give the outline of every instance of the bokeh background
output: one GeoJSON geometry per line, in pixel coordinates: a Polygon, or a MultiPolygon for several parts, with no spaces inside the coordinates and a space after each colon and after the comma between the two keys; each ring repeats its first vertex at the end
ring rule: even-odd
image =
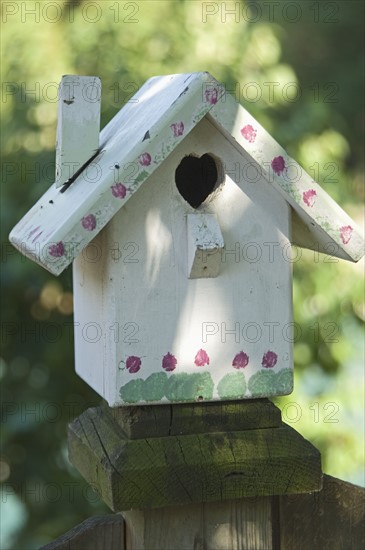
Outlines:
{"type": "MultiPolygon", "coordinates": [[[[151,75],[207,70],[226,85],[244,105],[358,223],[363,225],[364,174],[363,141],[364,103],[364,3],[359,1],[226,2],[174,1],[51,1],[2,2],[2,97],[1,101],[2,209],[2,322],[1,326],[2,444],[0,463],[2,549],[33,549],[45,544],[89,516],[109,511],[67,460],[66,424],[89,406],[99,403],[99,397],[73,373],[72,276],[70,268],[57,279],[13,250],[6,239],[10,230],[54,180],[55,138],[57,119],[57,84],[63,74],[98,75],[102,81],[102,123],[103,127],[151,75]]],[[[355,265],[303,250],[294,265],[294,317],[299,329],[295,343],[295,392],[277,400],[286,421],[321,449],[324,472],[357,484],[364,485],[364,322],[363,262],[355,265]]]]}

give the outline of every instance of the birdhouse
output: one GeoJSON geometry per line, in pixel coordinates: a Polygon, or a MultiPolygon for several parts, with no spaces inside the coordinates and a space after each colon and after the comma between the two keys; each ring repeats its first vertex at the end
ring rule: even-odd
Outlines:
{"type": "Polygon", "coordinates": [[[363,242],[355,223],[226,90],[207,72],[150,78],[99,134],[100,81],[94,77],[64,77],[60,87],[56,181],[11,232],[10,240],[20,251],[57,276],[73,262],[75,348],[77,373],[112,406],[260,398],[291,393],[293,383],[292,244],[356,263],[363,255],[363,242]]]}

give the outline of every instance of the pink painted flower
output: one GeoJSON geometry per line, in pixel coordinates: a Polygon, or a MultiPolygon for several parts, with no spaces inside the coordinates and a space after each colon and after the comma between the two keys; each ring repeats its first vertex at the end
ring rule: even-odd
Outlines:
{"type": "Polygon", "coordinates": [[[303,193],[303,200],[308,207],[312,207],[314,204],[316,200],[317,194],[315,190],[314,189],[310,189],[304,192],[303,193]]]}
{"type": "Polygon", "coordinates": [[[278,357],[276,353],[272,351],[267,351],[263,356],[262,362],[262,366],[265,368],[271,368],[275,366],[277,362],[277,359],[278,357]]]}
{"type": "Polygon", "coordinates": [[[207,88],[204,93],[205,99],[206,101],[212,105],[216,104],[218,100],[218,89],[215,87],[211,88],[207,88]]]}
{"type": "Polygon", "coordinates": [[[149,166],[151,163],[151,156],[149,153],[145,152],[139,156],[139,163],[143,166],[149,166]]]}
{"type": "Polygon", "coordinates": [[[127,189],[123,183],[119,182],[111,186],[112,193],[114,197],[119,198],[125,198],[127,190],[127,189]]]}
{"type": "Polygon", "coordinates": [[[196,354],[194,362],[196,366],[200,366],[209,365],[210,359],[209,361],[209,357],[206,351],[202,349],[200,349],[196,354]]]}
{"type": "Polygon", "coordinates": [[[344,226],[340,228],[340,236],[343,243],[344,244],[348,244],[348,243],[350,240],[352,235],[353,229],[351,226],[344,226]]]}
{"type": "Polygon", "coordinates": [[[63,243],[61,240],[59,243],[53,244],[48,247],[48,251],[51,256],[56,257],[60,257],[64,256],[65,252],[65,248],[63,243]]]}
{"type": "Polygon", "coordinates": [[[174,137],[178,137],[183,135],[184,131],[184,125],[182,121],[176,123],[174,123],[170,125],[171,130],[172,129],[174,136],[174,137]]]}
{"type": "Polygon", "coordinates": [[[175,370],[177,364],[177,360],[175,357],[175,356],[168,352],[163,358],[162,363],[162,367],[165,371],[169,372],[175,370]]]}
{"type": "Polygon", "coordinates": [[[271,165],[273,170],[276,174],[280,175],[284,172],[285,168],[285,161],[283,157],[281,156],[277,156],[272,160],[271,165]]]}
{"type": "Polygon", "coordinates": [[[247,354],[242,351],[241,352],[237,354],[234,358],[232,362],[232,366],[237,369],[239,369],[243,368],[247,366],[249,362],[249,358],[247,354]]]}
{"type": "Polygon", "coordinates": [[[248,141],[252,144],[255,140],[257,133],[257,132],[253,127],[253,126],[249,124],[245,126],[240,130],[242,136],[248,141]]]}
{"type": "Polygon", "coordinates": [[[81,223],[84,229],[85,229],[88,231],[93,231],[96,227],[96,219],[94,215],[92,214],[88,214],[90,215],[85,216],[81,219],[81,223]]]}
{"type": "Polygon", "coordinates": [[[126,367],[131,374],[137,373],[140,369],[141,365],[141,360],[139,357],[135,356],[129,356],[126,361],[126,367]]]}

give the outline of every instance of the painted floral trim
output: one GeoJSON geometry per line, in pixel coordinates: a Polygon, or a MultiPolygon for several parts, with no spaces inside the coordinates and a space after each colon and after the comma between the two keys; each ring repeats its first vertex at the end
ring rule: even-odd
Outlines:
{"type": "Polygon", "coordinates": [[[287,181],[283,180],[280,183],[280,187],[289,195],[293,198],[295,202],[299,204],[302,196],[300,192],[296,186],[294,184],[286,182],[287,181]]]}
{"type": "Polygon", "coordinates": [[[112,195],[116,198],[120,198],[121,199],[125,198],[127,190],[126,186],[123,183],[119,182],[111,186],[112,195]]]}
{"type": "Polygon", "coordinates": [[[88,231],[92,231],[95,230],[97,224],[96,219],[96,217],[92,214],[88,214],[81,219],[81,224],[84,229],[88,231]]]}
{"type": "MultiPolygon", "coordinates": [[[[171,402],[189,402],[212,400],[214,387],[214,383],[209,372],[205,371],[190,373],[175,373],[168,375],[164,372],[153,373],[145,380],[138,378],[132,378],[120,388],[119,393],[122,401],[126,403],[151,402],[160,403],[163,398],[171,402]]],[[[284,369],[276,373],[274,371],[261,369],[250,377],[247,383],[245,376],[242,371],[226,374],[219,381],[216,388],[220,400],[227,400],[257,397],[263,397],[289,394],[293,388],[293,369],[284,369]],[[246,395],[248,388],[250,395],[246,395]]]]}
{"type": "Polygon", "coordinates": [[[245,125],[240,131],[240,132],[244,139],[245,139],[249,142],[252,143],[255,141],[257,134],[257,130],[253,128],[253,126],[249,124],[245,125]]]}
{"type": "Polygon", "coordinates": [[[276,353],[272,351],[268,351],[263,355],[262,362],[263,363],[261,363],[264,368],[272,368],[276,365],[278,357],[276,353]]]}
{"type": "Polygon", "coordinates": [[[162,367],[166,372],[170,372],[174,370],[175,370],[177,364],[177,360],[175,356],[169,352],[163,357],[162,363],[162,367]]]}
{"type": "Polygon", "coordinates": [[[204,93],[204,95],[206,102],[212,105],[214,105],[217,103],[218,99],[218,89],[215,87],[211,88],[207,88],[204,93]]]}
{"type": "Polygon", "coordinates": [[[169,136],[161,145],[159,151],[155,154],[154,158],[154,162],[158,164],[159,163],[165,160],[169,154],[173,151],[176,143],[174,139],[174,142],[169,136]]]}
{"type": "Polygon", "coordinates": [[[237,354],[234,358],[232,362],[232,366],[237,369],[241,369],[244,368],[248,365],[249,361],[249,356],[245,353],[242,350],[241,352],[237,354]]]}
{"type": "Polygon", "coordinates": [[[178,122],[177,122],[170,125],[171,130],[172,129],[174,137],[178,137],[183,135],[184,131],[184,125],[182,121],[178,122]]]}
{"type": "Polygon", "coordinates": [[[293,386],[293,369],[283,369],[276,373],[271,370],[261,370],[253,374],[248,381],[248,389],[251,394],[251,397],[264,397],[278,395],[286,395],[292,392],[293,386]]]}
{"type": "Polygon", "coordinates": [[[317,192],[313,189],[309,189],[309,190],[303,192],[303,200],[305,204],[309,207],[313,207],[314,203],[315,204],[317,196],[317,192]]]}
{"type": "Polygon", "coordinates": [[[63,257],[65,254],[65,247],[63,242],[61,240],[60,242],[53,244],[48,247],[48,253],[52,256],[57,258],[59,257],[63,257]]]}
{"type": "Polygon", "coordinates": [[[281,174],[285,171],[286,167],[284,158],[281,156],[276,156],[271,162],[271,166],[274,172],[278,175],[283,175],[281,174]]]}
{"type": "Polygon", "coordinates": [[[140,357],[134,356],[129,356],[126,361],[126,367],[130,374],[132,374],[136,373],[140,370],[142,361],[140,357]]]}
{"type": "Polygon", "coordinates": [[[199,401],[211,400],[213,396],[214,383],[209,372],[197,372],[189,374],[185,373],[176,373],[169,375],[163,372],[153,374],[145,380],[138,378],[130,380],[120,388],[119,393],[123,402],[127,403],[150,402],[160,403],[164,396],[169,402],[184,402],[188,401],[192,402],[199,401]]]}
{"type": "Polygon", "coordinates": [[[199,366],[209,365],[210,361],[209,357],[206,351],[202,349],[200,349],[197,353],[194,361],[195,365],[201,367],[199,366]]]}
{"type": "Polygon", "coordinates": [[[353,228],[349,225],[347,226],[342,226],[340,229],[340,237],[344,245],[348,244],[352,236],[353,228]]]}
{"type": "Polygon", "coordinates": [[[328,221],[326,217],[321,216],[317,216],[315,219],[315,220],[319,226],[320,225],[322,229],[323,229],[331,235],[334,235],[336,231],[328,221]]]}
{"type": "Polygon", "coordinates": [[[148,152],[144,152],[146,153],[142,153],[138,158],[139,162],[142,166],[148,166],[151,164],[151,160],[152,160],[151,156],[148,152]]]}

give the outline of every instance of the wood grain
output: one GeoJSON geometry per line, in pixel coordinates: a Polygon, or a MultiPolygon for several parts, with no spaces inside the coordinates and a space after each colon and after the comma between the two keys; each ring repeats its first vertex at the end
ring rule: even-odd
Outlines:
{"type": "Polygon", "coordinates": [[[322,476],[319,452],[299,434],[284,423],[277,427],[222,432],[198,433],[152,437],[147,433],[139,439],[128,439],[122,429],[104,409],[88,409],[69,426],[69,454],[72,462],[86,479],[98,492],[112,510],[117,511],[135,508],[152,508],[170,505],[227,500],[236,498],[316,491],[321,488],[322,476]]]}
{"type": "Polygon", "coordinates": [[[103,411],[111,416],[122,429],[125,435],[130,439],[149,437],[163,437],[171,435],[182,435],[202,433],[240,431],[261,428],[277,427],[281,425],[281,410],[266,398],[256,400],[167,405],[154,405],[134,407],[123,407],[109,408],[104,401],[103,411]]]}
{"type": "Polygon", "coordinates": [[[120,515],[90,518],[53,542],[45,546],[40,550],[265,550],[362,550],[365,545],[365,489],[324,474],[323,490],[316,493],[250,498],[204,503],[191,503],[187,505],[128,511],[120,515]]]}
{"type": "Polygon", "coordinates": [[[62,77],[58,97],[58,118],[56,152],[56,188],[60,187],[80,169],[98,150],[99,144],[100,122],[101,82],[98,77],[68,75],[62,77]]]}
{"type": "Polygon", "coordinates": [[[303,495],[289,495],[280,497],[280,503],[281,519],[280,523],[281,541],[281,550],[332,550],[362,550],[365,546],[365,489],[324,474],[323,483],[323,488],[320,492],[303,495]]]}
{"type": "Polygon", "coordinates": [[[272,550],[271,497],[265,497],[254,499],[232,500],[221,502],[193,504],[182,506],[175,506],[154,510],[150,510],[123,512],[126,524],[126,550],[254,550],[272,550]]]}
{"type": "Polygon", "coordinates": [[[89,518],[66,533],[54,541],[42,547],[40,550],[124,550],[124,540],[125,536],[124,519],[120,514],[111,515],[89,518]]]}

